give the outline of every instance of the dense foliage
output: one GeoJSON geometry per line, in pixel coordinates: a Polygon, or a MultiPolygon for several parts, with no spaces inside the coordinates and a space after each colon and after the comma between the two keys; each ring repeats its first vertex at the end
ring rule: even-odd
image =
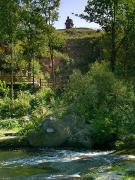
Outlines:
{"type": "Polygon", "coordinates": [[[69,87],[68,87],[66,95],[66,102],[68,102],[72,111],[80,117],[85,118],[86,123],[93,129],[89,132],[89,136],[93,138],[96,145],[110,144],[120,138],[127,135],[129,132],[132,133],[134,132],[133,124],[134,126],[135,104],[135,96],[133,88],[131,84],[127,83],[122,80],[120,80],[109,70],[108,63],[100,63],[96,62],[95,64],[91,65],[89,72],[83,76],[78,70],[74,72],[70,79],[69,87]]]}
{"type": "MultiPolygon", "coordinates": [[[[59,0],[48,1],[40,0],[24,0],[20,1],[6,0],[0,2],[0,34],[1,44],[0,59],[0,76],[7,74],[10,78],[5,81],[0,80],[0,130],[5,129],[18,129],[20,135],[27,138],[30,133],[39,133],[42,124],[46,118],[50,118],[50,122],[55,125],[66,140],[64,145],[68,146],[94,148],[110,147],[112,148],[121,146],[125,147],[128,140],[127,146],[134,147],[135,131],[134,125],[135,121],[135,101],[134,70],[135,64],[134,60],[135,38],[135,5],[134,0],[88,0],[84,13],[79,16],[90,22],[95,22],[99,24],[102,29],[97,31],[88,29],[55,30],[53,26],[54,21],[58,19],[58,9],[60,4],[59,0]],[[46,84],[52,82],[51,87],[40,88],[42,78],[46,84]],[[57,76],[60,77],[59,84],[56,83],[57,76]],[[23,83],[25,79],[23,76],[27,77],[27,84],[23,83]],[[19,84],[14,84],[18,76],[19,84]],[[32,78],[33,84],[30,83],[32,78]]],[[[50,127],[48,131],[53,131],[50,127]]]]}
{"type": "Polygon", "coordinates": [[[130,40],[131,35],[133,39],[133,34],[135,27],[135,1],[133,0],[110,0],[106,1],[100,0],[88,0],[87,5],[85,8],[84,13],[80,15],[80,17],[85,19],[89,22],[93,22],[98,23],[101,27],[106,33],[110,42],[108,45],[109,47],[109,55],[110,63],[112,71],[114,71],[119,60],[118,57],[119,52],[121,49],[120,47],[123,46],[122,48],[124,50],[123,55],[124,71],[127,71],[127,62],[131,57],[132,56],[128,55],[133,53],[130,49],[130,41],[132,42],[131,38],[130,40]]]}

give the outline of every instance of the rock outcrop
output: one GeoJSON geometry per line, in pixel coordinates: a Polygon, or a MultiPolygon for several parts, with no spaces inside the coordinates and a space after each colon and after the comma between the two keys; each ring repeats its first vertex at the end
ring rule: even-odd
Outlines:
{"type": "Polygon", "coordinates": [[[86,121],[80,120],[81,121],[77,120],[74,116],[66,116],[59,120],[48,118],[44,120],[43,120],[39,128],[35,131],[29,134],[28,139],[30,145],[34,147],[58,147],[62,146],[79,147],[91,148],[92,146],[91,138],[90,137],[91,129],[87,128],[85,122],[86,121]]]}
{"type": "Polygon", "coordinates": [[[64,123],[64,121],[60,120],[53,120],[49,118],[44,120],[43,121],[38,130],[39,131],[33,132],[28,136],[28,140],[31,146],[38,147],[54,147],[61,146],[66,140],[69,135],[69,128],[68,124],[64,123]]]}

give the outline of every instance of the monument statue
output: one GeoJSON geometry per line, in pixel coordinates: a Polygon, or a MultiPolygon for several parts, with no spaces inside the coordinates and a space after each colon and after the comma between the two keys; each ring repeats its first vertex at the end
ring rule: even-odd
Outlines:
{"type": "Polygon", "coordinates": [[[69,18],[69,17],[68,15],[66,22],[65,23],[66,29],[70,29],[73,28],[74,24],[73,25],[73,20],[69,18]]]}

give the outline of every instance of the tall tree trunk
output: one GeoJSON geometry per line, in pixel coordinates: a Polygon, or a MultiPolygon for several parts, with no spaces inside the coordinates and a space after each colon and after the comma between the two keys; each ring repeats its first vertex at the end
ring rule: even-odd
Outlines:
{"type": "Polygon", "coordinates": [[[111,39],[111,67],[113,73],[115,71],[116,61],[116,4],[114,1],[113,14],[112,26],[111,39]]]}
{"type": "Polygon", "coordinates": [[[14,87],[13,89],[14,80],[13,75],[14,77],[13,72],[14,72],[12,67],[11,72],[11,99],[15,98],[14,97],[14,87]]]}
{"type": "Polygon", "coordinates": [[[53,85],[54,87],[56,82],[55,81],[55,74],[54,61],[54,51],[52,45],[51,47],[51,43],[49,46],[50,52],[50,58],[51,62],[52,74],[53,85]]]}
{"type": "MultiPolygon", "coordinates": [[[[49,41],[49,45],[50,57],[52,72],[50,73],[52,73],[53,87],[55,87],[56,79],[55,78],[55,74],[54,61],[54,51],[53,46],[51,40],[50,34],[48,34],[49,41]]],[[[48,25],[51,26],[52,25],[51,22],[51,5],[50,4],[49,11],[48,13],[49,13],[48,25]]],[[[49,0],[49,5],[50,3],[51,4],[51,0],[49,0]]]]}
{"type": "Polygon", "coordinates": [[[113,22],[112,31],[112,42],[110,43],[112,43],[111,47],[112,45],[111,50],[111,68],[113,72],[115,71],[116,61],[116,44],[115,37],[116,39],[115,35],[116,36],[115,30],[115,26],[113,22]]]}
{"type": "Polygon", "coordinates": [[[31,59],[29,57],[28,68],[28,78],[30,82],[31,80],[31,68],[32,70],[31,65],[31,59]]]}
{"type": "Polygon", "coordinates": [[[35,88],[35,71],[34,73],[35,69],[34,64],[35,57],[35,53],[34,55],[34,59],[32,61],[32,74],[33,84],[33,88],[35,88]]]}
{"type": "Polygon", "coordinates": [[[129,53],[128,55],[129,51],[129,41],[127,33],[125,31],[125,35],[126,39],[125,37],[124,49],[125,55],[123,64],[124,72],[124,76],[127,77],[127,69],[128,59],[129,53]]]}
{"type": "MultiPolygon", "coordinates": [[[[14,97],[14,86],[13,88],[14,80],[14,74],[13,61],[13,48],[11,48],[11,99],[15,98],[14,97]]],[[[13,42],[12,45],[13,47],[13,42]]]]}

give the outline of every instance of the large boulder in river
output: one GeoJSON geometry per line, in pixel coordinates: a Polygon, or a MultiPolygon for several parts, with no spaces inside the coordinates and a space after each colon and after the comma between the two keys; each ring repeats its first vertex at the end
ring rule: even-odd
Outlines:
{"type": "Polygon", "coordinates": [[[50,118],[43,120],[39,128],[35,131],[29,134],[28,139],[30,145],[34,147],[56,147],[61,146],[80,147],[90,148],[94,145],[93,144],[91,140],[91,129],[89,125],[86,125],[85,120],[79,119],[77,117],[70,115],[66,115],[68,116],[65,116],[61,119],[57,120],[53,119],[53,120],[50,118]]]}
{"type": "Polygon", "coordinates": [[[68,123],[64,123],[64,121],[60,120],[53,120],[49,118],[44,120],[43,121],[39,128],[38,127],[38,131],[33,132],[28,136],[28,140],[31,146],[38,147],[54,147],[61,146],[66,140],[69,135],[69,128],[68,123]]]}

